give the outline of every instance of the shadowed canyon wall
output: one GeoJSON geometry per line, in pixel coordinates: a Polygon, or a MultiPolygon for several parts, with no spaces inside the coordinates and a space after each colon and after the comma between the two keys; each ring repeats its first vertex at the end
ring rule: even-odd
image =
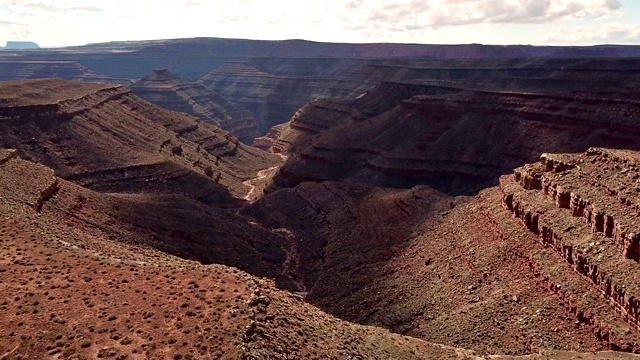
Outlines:
{"type": "Polygon", "coordinates": [[[167,109],[184,112],[198,118],[207,123],[223,128],[245,143],[251,143],[255,137],[260,135],[255,117],[251,112],[238,105],[227,100],[197,83],[190,83],[182,80],[165,69],[160,69],[152,72],[129,87],[132,93],[150,102],[167,109]]]}

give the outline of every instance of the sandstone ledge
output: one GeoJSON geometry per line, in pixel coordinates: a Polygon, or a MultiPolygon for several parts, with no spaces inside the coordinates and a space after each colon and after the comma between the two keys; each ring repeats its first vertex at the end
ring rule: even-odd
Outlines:
{"type": "MultiPolygon", "coordinates": [[[[569,265],[593,286],[595,291],[608,303],[618,319],[626,322],[636,330],[640,329],[640,288],[634,279],[640,272],[638,242],[640,230],[637,220],[638,213],[634,202],[619,196],[624,184],[631,184],[636,177],[635,171],[638,153],[633,152],[592,148],[583,154],[543,154],[540,164],[531,164],[515,170],[515,174],[500,178],[504,206],[517,218],[546,246],[554,250],[569,265]],[[625,163],[625,168],[621,169],[620,163],[625,163]]],[[[609,339],[622,339],[630,337],[623,332],[617,331],[611,325],[612,320],[605,312],[589,310],[588,305],[583,305],[583,315],[604,328],[609,339]]],[[[616,346],[631,351],[639,351],[637,340],[621,341],[616,346]]]]}

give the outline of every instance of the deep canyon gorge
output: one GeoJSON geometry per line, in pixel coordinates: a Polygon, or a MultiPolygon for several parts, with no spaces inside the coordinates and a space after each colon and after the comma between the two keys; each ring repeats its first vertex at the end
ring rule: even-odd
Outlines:
{"type": "Polygon", "coordinates": [[[50,358],[403,359],[633,359],[640,350],[640,296],[636,279],[640,260],[640,46],[553,47],[453,45],[344,44],[199,38],[174,40],[105,43],[61,49],[3,50],[0,54],[0,342],[1,359],[50,358]]]}

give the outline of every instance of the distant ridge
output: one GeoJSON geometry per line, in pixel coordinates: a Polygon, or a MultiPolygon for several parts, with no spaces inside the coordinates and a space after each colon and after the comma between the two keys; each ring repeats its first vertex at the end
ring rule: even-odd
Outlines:
{"type": "Polygon", "coordinates": [[[443,59],[517,58],[548,57],[552,58],[599,57],[640,57],[640,46],[603,44],[594,46],[544,46],[522,45],[452,44],[381,43],[340,43],[320,42],[296,39],[288,40],[260,40],[217,38],[184,38],[176,39],[96,43],[71,48],[78,49],[126,50],[152,53],[160,51],[167,52],[211,53],[221,56],[264,57],[323,57],[374,58],[427,57],[443,59]]]}
{"type": "MultiPolygon", "coordinates": [[[[562,58],[566,59],[585,58],[640,58],[640,46],[625,45],[573,46],[488,45],[471,44],[447,45],[371,43],[365,44],[337,43],[326,43],[298,40],[283,40],[279,41],[209,38],[187,38],[178,39],[117,42],[102,43],[52,49],[32,49],[21,54],[20,61],[76,61],[97,73],[106,75],[112,78],[134,80],[141,79],[154,69],[165,68],[186,81],[196,81],[214,69],[230,61],[245,61],[250,58],[345,59],[375,60],[386,59],[410,58],[433,59],[487,59],[562,58]]],[[[0,60],[6,63],[18,60],[12,52],[20,50],[5,49],[0,54],[0,60]]]]}

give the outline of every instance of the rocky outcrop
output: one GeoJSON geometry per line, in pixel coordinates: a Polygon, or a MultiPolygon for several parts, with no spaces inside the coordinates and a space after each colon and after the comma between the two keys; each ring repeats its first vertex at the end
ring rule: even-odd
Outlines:
{"type": "MultiPolygon", "coordinates": [[[[596,292],[611,306],[617,317],[636,329],[640,328],[639,291],[633,278],[639,270],[637,207],[635,201],[638,175],[637,170],[640,154],[630,151],[592,148],[580,155],[544,154],[539,164],[526,166],[501,179],[501,187],[504,194],[504,206],[523,222],[526,228],[534,234],[542,244],[554,250],[576,272],[591,283],[596,292]]],[[[600,318],[602,314],[583,308],[590,321],[601,322],[606,334],[612,338],[607,321],[600,318]]],[[[635,340],[618,345],[627,350],[639,351],[635,340]]]]}
{"type": "Polygon", "coordinates": [[[593,148],[584,153],[587,158],[576,161],[569,156],[562,157],[554,154],[545,154],[541,157],[542,167],[529,166],[516,170],[514,177],[525,189],[540,190],[552,198],[559,208],[569,209],[573,217],[581,217],[593,232],[602,233],[613,240],[620,252],[625,258],[640,261],[639,243],[640,239],[640,229],[636,223],[637,212],[640,207],[635,199],[639,188],[637,180],[640,176],[637,172],[636,153],[593,148]],[[612,167],[605,165],[606,175],[598,174],[597,166],[601,166],[603,162],[607,164],[613,164],[612,167]],[[601,193],[614,197],[614,202],[603,202],[601,193]],[[548,176],[543,170],[560,175],[548,176]],[[584,173],[588,174],[586,180],[584,173]],[[585,159],[588,163],[584,164],[585,159]]]}
{"type": "Polygon", "coordinates": [[[0,165],[1,165],[16,157],[18,152],[14,149],[0,149],[0,165]]]}
{"type": "Polygon", "coordinates": [[[279,148],[274,146],[277,139],[281,137],[282,132],[286,125],[285,123],[273,126],[265,136],[258,137],[253,140],[252,146],[265,150],[271,151],[275,153],[280,153],[281,151],[279,148]]]}
{"type": "Polygon", "coordinates": [[[155,70],[129,87],[132,93],[154,104],[170,110],[184,112],[198,118],[204,122],[220,127],[247,144],[259,134],[255,118],[252,113],[238,105],[228,101],[221,96],[196,83],[192,83],[182,80],[165,69],[155,70]]]}
{"type": "Polygon", "coordinates": [[[43,166],[18,160],[16,150],[2,150],[0,153],[0,181],[2,184],[3,192],[10,191],[15,192],[16,200],[31,207],[35,212],[40,213],[45,202],[51,199],[60,189],[59,179],[57,178],[52,170],[43,166]],[[15,174],[21,174],[23,179],[19,180],[15,174]],[[24,179],[30,179],[25,182],[24,179]]]}
{"type": "Polygon", "coordinates": [[[37,43],[30,41],[7,41],[5,47],[3,48],[9,50],[22,49],[39,49],[40,47],[37,43]]]}

